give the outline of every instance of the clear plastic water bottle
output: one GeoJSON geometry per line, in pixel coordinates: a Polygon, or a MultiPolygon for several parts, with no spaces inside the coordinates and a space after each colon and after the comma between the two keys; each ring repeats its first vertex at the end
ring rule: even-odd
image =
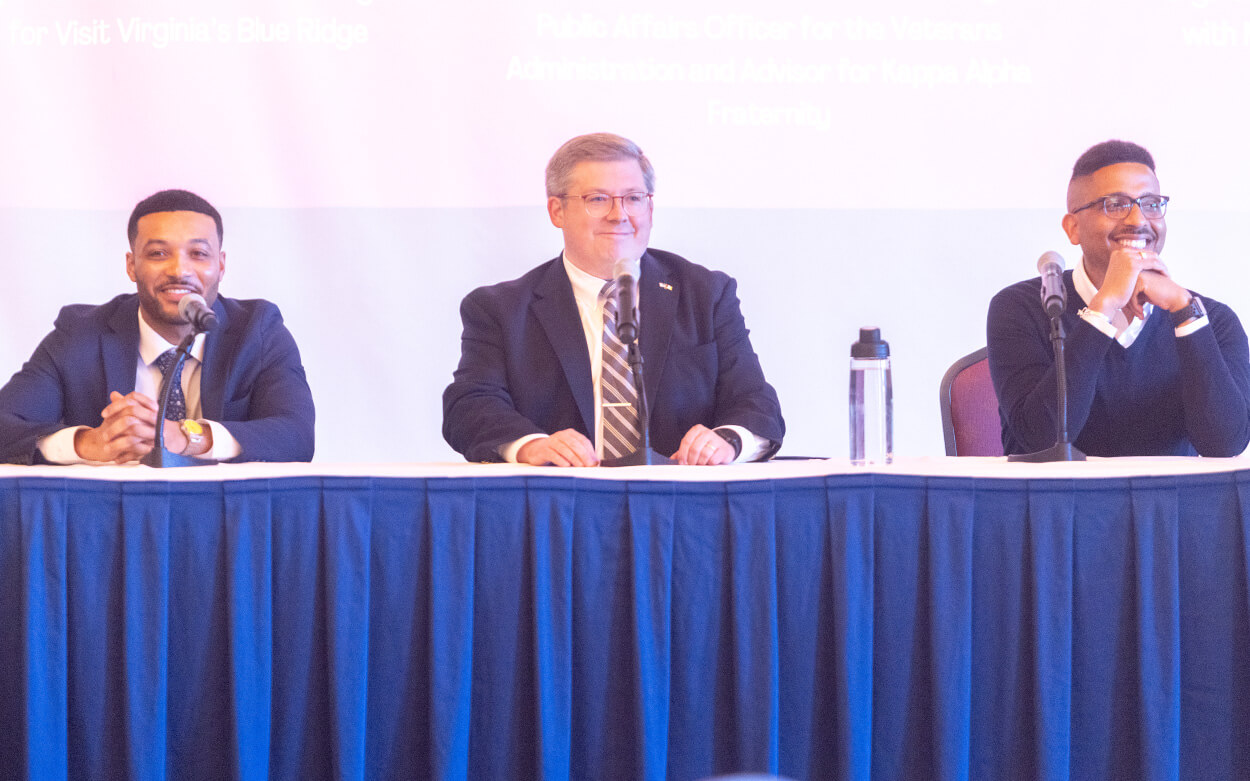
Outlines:
{"type": "Polygon", "coordinates": [[[892,424],[892,379],[889,344],[881,339],[879,328],[861,328],[859,338],[851,347],[849,403],[850,455],[852,463],[858,465],[891,463],[893,455],[892,424]]]}

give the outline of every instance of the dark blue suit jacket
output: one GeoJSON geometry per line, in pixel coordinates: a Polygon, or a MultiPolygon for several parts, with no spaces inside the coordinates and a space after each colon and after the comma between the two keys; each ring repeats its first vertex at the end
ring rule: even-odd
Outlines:
{"type": "MultiPolygon", "coordinates": [[[[498,447],[530,434],[573,428],[594,441],[594,394],[588,350],[574,294],[559,256],[515,280],[473,290],[460,304],[463,327],[461,361],[443,398],[443,434],[448,443],[470,461],[499,461],[498,447]]],[[[671,253],[650,249],[642,256],[640,282],[640,341],[651,420],[652,448],[664,455],[673,454],[692,425],[740,425],[780,446],[785,430],[776,393],[764,378],[740,310],[735,281],[723,272],[711,271],[671,253]]]]}
{"type": "MultiPolygon", "coordinates": [[[[314,451],[314,405],[296,345],[275,305],[265,300],[238,300],[219,297],[213,307],[220,324],[206,336],[203,366],[200,373],[202,418],[224,424],[242,447],[237,461],[309,461],[314,451]]],[[[53,328],[21,370],[0,390],[0,461],[31,464],[39,459],[35,441],[66,426],[98,426],[112,390],[124,394],[134,391],[139,339],[137,294],[123,294],[102,305],[73,305],[62,308],[53,328]]]]}

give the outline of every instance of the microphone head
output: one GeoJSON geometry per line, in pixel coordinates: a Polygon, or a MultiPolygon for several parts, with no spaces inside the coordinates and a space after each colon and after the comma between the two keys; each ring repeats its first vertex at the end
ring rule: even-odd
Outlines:
{"type": "Polygon", "coordinates": [[[178,307],[179,315],[193,326],[197,331],[204,332],[212,330],[217,325],[217,318],[202,296],[193,292],[184,296],[179,300],[178,307]]]}
{"type": "Polygon", "coordinates": [[[1049,251],[1040,256],[1037,267],[1041,278],[1040,290],[1042,305],[1048,316],[1052,318],[1058,318],[1062,316],[1067,304],[1067,297],[1066,288],[1063,280],[1064,260],[1057,252],[1049,251]]]}
{"type": "Polygon", "coordinates": [[[1046,273],[1047,267],[1052,265],[1057,266],[1057,272],[1062,273],[1065,267],[1065,262],[1063,257],[1058,253],[1054,251],[1046,251],[1039,259],[1037,263],[1037,268],[1040,273],[1046,273]]]}
{"type": "Polygon", "coordinates": [[[190,293],[183,296],[178,303],[178,312],[181,317],[188,320],[193,320],[197,311],[207,307],[206,301],[201,295],[194,293],[190,293]]]}
{"type": "Polygon", "coordinates": [[[623,258],[617,260],[614,266],[613,274],[613,278],[618,279],[623,276],[628,276],[636,280],[640,277],[640,259],[633,259],[623,258]]]}

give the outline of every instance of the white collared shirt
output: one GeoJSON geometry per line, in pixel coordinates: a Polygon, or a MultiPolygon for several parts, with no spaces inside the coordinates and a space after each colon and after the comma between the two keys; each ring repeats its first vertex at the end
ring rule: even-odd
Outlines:
{"type": "MultiPolygon", "coordinates": [[[[135,391],[157,401],[163,373],[155,363],[160,356],[177,346],[168,342],[149,325],[140,312],[138,316],[139,330],[139,347],[136,368],[135,391]]],[[[199,419],[202,413],[200,386],[201,369],[204,352],[205,334],[198,334],[195,339],[188,356],[184,362],[181,379],[188,418],[199,419]]],[[[88,426],[75,426],[62,429],[39,440],[36,447],[49,463],[61,464],[97,463],[80,458],[74,446],[74,438],[77,431],[88,426]]],[[[241,451],[241,447],[223,424],[205,420],[204,424],[211,429],[213,446],[211,450],[196,457],[204,459],[223,460],[236,457],[241,451]]]]}
{"type": "MultiPolygon", "coordinates": [[[[163,375],[161,369],[155,363],[161,355],[178,347],[164,339],[139,315],[139,355],[136,371],[135,391],[159,402],[158,394],[163,375]]],[[[200,376],[204,350],[205,334],[198,334],[184,363],[181,376],[181,382],[186,404],[186,413],[189,418],[199,418],[201,413],[200,392],[200,376]]]]}

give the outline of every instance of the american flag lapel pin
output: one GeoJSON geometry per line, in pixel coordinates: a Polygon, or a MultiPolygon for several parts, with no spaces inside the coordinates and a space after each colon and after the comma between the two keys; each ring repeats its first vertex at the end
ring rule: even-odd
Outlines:
{"type": "Polygon", "coordinates": [[[673,289],[672,285],[664,282],[659,282],[659,287],[671,292],[673,289]]]}

